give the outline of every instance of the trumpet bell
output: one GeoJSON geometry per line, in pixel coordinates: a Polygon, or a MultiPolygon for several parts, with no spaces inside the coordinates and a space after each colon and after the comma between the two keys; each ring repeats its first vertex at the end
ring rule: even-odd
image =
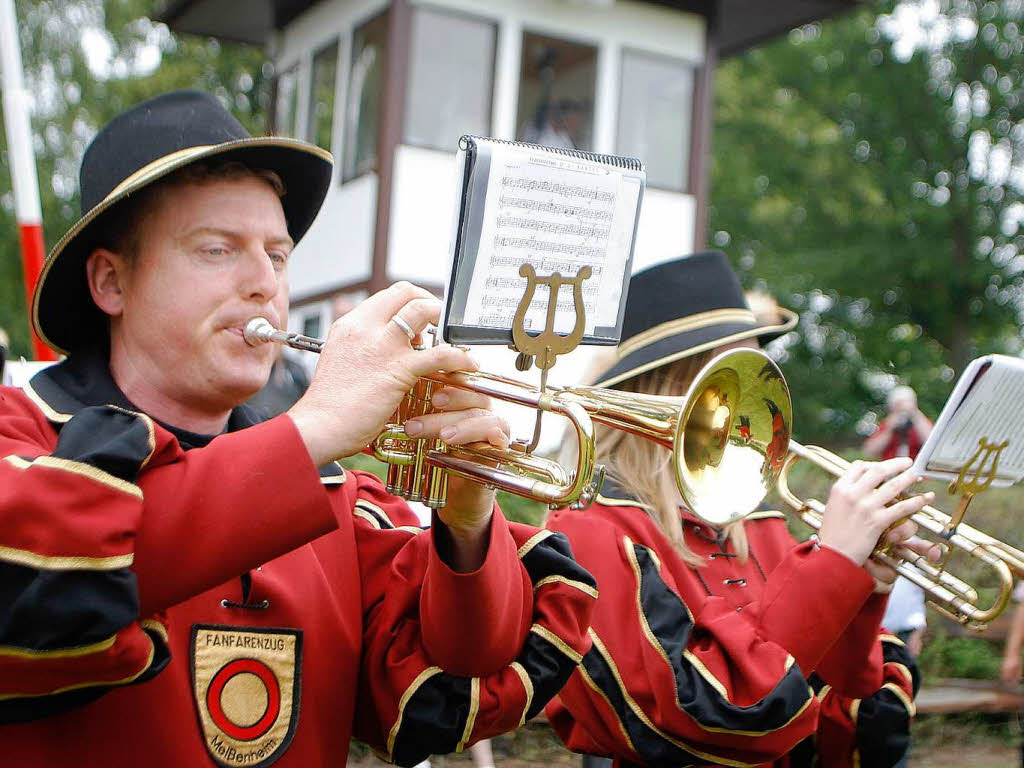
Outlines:
{"type": "Polygon", "coordinates": [[[700,371],[682,400],[682,410],[675,426],[673,459],[677,485],[686,504],[695,515],[716,527],[740,520],[756,509],[776,482],[788,453],[792,421],[792,403],[788,387],[776,364],[765,353],[749,348],[737,348],[715,357],[700,371]]]}

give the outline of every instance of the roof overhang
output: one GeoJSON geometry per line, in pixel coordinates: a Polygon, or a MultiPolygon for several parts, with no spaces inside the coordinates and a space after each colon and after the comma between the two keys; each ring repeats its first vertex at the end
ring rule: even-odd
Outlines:
{"type": "MultiPolygon", "coordinates": [[[[729,56],[771,39],[795,27],[852,9],[864,0],[647,0],[655,4],[699,14],[714,20],[719,57],[729,56]]],[[[171,0],[159,17],[176,32],[199,34],[245,43],[264,45],[275,30],[281,29],[307,9],[316,4],[319,0],[247,0],[244,13],[239,13],[239,4],[234,0],[171,0]]]]}

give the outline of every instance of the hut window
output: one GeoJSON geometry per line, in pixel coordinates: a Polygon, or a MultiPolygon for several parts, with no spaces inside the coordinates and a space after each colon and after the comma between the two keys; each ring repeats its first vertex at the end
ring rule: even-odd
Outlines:
{"type": "Polygon", "coordinates": [[[314,54],[312,64],[312,77],[310,93],[309,131],[308,140],[329,151],[331,147],[335,99],[338,57],[338,42],[336,40],[314,54]]]}
{"type": "Polygon", "coordinates": [[[298,99],[298,65],[294,66],[280,73],[275,82],[275,100],[272,131],[278,135],[294,137],[296,133],[296,126],[298,99]]]}
{"type": "Polygon", "coordinates": [[[525,31],[523,37],[517,123],[517,139],[552,146],[592,150],[593,110],[595,92],[597,51],[596,47],[525,31]]]}
{"type": "Polygon", "coordinates": [[[641,158],[647,166],[647,186],[686,192],[688,180],[693,104],[694,70],[692,65],[684,61],[627,50],[623,52],[616,151],[620,154],[641,158]]]}
{"type": "Polygon", "coordinates": [[[348,96],[345,113],[345,142],[342,180],[345,181],[378,169],[377,146],[382,104],[382,97],[387,54],[388,12],[383,12],[356,28],[353,37],[348,96]]]}
{"type": "Polygon", "coordinates": [[[454,151],[459,136],[466,133],[489,135],[496,38],[496,26],[486,21],[468,16],[418,7],[413,12],[408,85],[406,91],[404,143],[454,151]]]}

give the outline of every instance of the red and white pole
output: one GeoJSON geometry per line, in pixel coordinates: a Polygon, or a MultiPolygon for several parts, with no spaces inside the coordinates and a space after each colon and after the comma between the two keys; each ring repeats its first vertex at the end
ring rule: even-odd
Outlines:
{"type": "MultiPolygon", "coordinates": [[[[22,250],[24,276],[27,298],[27,306],[31,312],[32,298],[43,264],[45,251],[42,228],[41,208],[33,150],[30,117],[31,100],[24,86],[14,0],[0,0],[0,75],[2,79],[3,109],[16,213],[22,250]]],[[[55,354],[33,333],[34,353],[37,360],[56,360],[55,354]]]]}

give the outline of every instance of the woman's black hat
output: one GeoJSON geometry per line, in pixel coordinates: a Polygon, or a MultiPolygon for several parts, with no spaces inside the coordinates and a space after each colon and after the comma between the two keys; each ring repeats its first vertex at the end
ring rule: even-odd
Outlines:
{"type": "Polygon", "coordinates": [[[724,253],[709,250],[652,266],[631,276],[623,324],[622,340],[617,349],[618,361],[600,376],[596,386],[610,386],[685,357],[748,338],[756,337],[764,344],[792,329],[799,319],[795,312],[779,307],[778,318],[758,319],[747,303],[743,290],[724,253]]]}
{"type": "Polygon", "coordinates": [[[92,301],[85,276],[85,260],[95,247],[110,246],[110,212],[134,194],[184,167],[201,162],[239,162],[251,168],[274,171],[286,186],[281,202],[292,239],[298,242],[312,223],[329,189],[333,160],[329,152],[304,142],[284,137],[251,137],[242,125],[224,109],[216,98],[202,91],[176,91],[146,101],[113,119],[97,134],[83,157],[80,174],[82,216],[52,249],[44,265],[33,297],[32,324],[40,339],[59,352],[70,352],[81,345],[94,343],[106,334],[105,317],[92,301]]]}

